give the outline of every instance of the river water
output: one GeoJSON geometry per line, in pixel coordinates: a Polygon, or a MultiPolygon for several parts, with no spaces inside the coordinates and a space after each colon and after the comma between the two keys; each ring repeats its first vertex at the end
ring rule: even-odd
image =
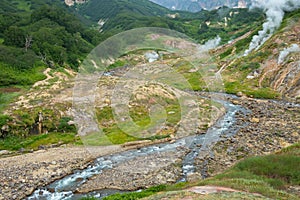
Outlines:
{"type": "MultiPolygon", "coordinates": [[[[145,147],[140,149],[130,150],[123,152],[97,158],[94,163],[87,167],[87,169],[74,171],[74,173],[59,180],[43,188],[37,189],[31,196],[26,199],[31,200],[56,200],[79,199],[87,195],[96,197],[97,198],[101,198],[116,193],[121,193],[127,191],[109,190],[103,190],[83,195],[75,193],[76,189],[90,178],[95,175],[102,173],[103,170],[113,168],[119,164],[140,156],[145,157],[150,154],[162,152],[175,151],[179,147],[185,147],[190,149],[189,153],[184,156],[182,167],[183,177],[177,181],[185,182],[188,174],[195,172],[195,158],[201,153],[211,153],[210,149],[214,143],[220,140],[225,136],[229,136],[235,134],[244,124],[237,124],[236,113],[238,112],[244,115],[249,111],[240,106],[232,104],[225,100],[213,98],[213,100],[225,106],[226,112],[212,127],[207,130],[206,134],[189,136],[178,140],[174,144],[164,143],[145,147]]],[[[218,95],[223,97],[226,95],[218,95]]],[[[205,174],[201,175],[205,178],[205,174]]]]}

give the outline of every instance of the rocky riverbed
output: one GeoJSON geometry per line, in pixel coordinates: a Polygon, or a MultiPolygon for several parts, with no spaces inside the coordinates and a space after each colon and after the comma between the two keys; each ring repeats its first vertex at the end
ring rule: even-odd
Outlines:
{"type": "Polygon", "coordinates": [[[90,161],[94,160],[96,157],[121,151],[121,146],[110,146],[108,147],[87,148],[83,147],[69,147],[53,148],[45,150],[42,150],[27,154],[20,155],[12,157],[2,158],[0,162],[0,199],[5,200],[22,199],[33,192],[37,187],[44,186],[71,173],[76,169],[82,169],[86,167],[90,161]]]}
{"type": "Polygon", "coordinates": [[[280,102],[269,100],[261,100],[243,97],[241,98],[228,98],[229,101],[241,105],[252,112],[247,115],[239,115],[237,118],[239,122],[238,123],[248,122],[247,126],[239,130],[234,136],[226,138],[216,143],[212,149],[212,154],[209,155],[199,156],[197,160],[198,171],[205,169],[205,173],[209,176],[213,176],[227,169],[245,157],[269,154],[280,150],[295,143],[300,141],[300,105],[297,105],[285,102],[280,102]]]}
{"type": "Polygon", "coordinates": [[[77,190],[80,193],[86,193],[103,189],[114,189],[126,191],[131,190],[136,190],[141,188],[145,188],[156,185],[164,184],[168,184],[175,183],[182,175],[181,164],[182,166],[182,158],[186,153],[186,149],[178,148],[178,151],[174,152],[164,152],[152,154],[148,156],[144,157],[137,157],[131,160],[126,161],[121,163],[117,166],[112,169],[109,169],[98,175],[93,177],[93,178],[83,185],[77,190]]]}
{"type": "MultiPolygon", "coordinates": [[[[294,105],[288,103],[265,100],[260,100],[243,97],[241,98],[236,98],[232,96],[227,96],[227,100],[247,108],[250,112],[247,114],[236,112],[235,117],[237,121],[235,125],[247,124],[241,127],[235,135],[231,136],[225,136],[211,148],[210,154],[200,154],[196,160],[196,173],[189,180],[201,179],[201,175],[212,176],[223,171],[245,157],[256,155],[262,155],[277,151],[300,140],[300,106],[294,105]]],[[[12,157],[2,158],[0,164],[0,199],[21,199],[30,194],[37,188],[46,185],[71,173],[76,169],[82,169],[86,167],[97,157],[123,151],[125,147],[115,146],[108,147],[99,147],[87,150],[83,147],[74,147],[54,148],[12,157]]],[[[76,190],[79,193],[85,193],[90,191],[108,188],[112,189],[127,190],[134,190],[148,187],[153,185],[176,182],[182,175],[182,159],[189,151],[185,148],[179,148],[174,151],[165,151],[138,157],[121,162],[110,169],[106,169],[100,174],[90,178],[76,190]]]]}

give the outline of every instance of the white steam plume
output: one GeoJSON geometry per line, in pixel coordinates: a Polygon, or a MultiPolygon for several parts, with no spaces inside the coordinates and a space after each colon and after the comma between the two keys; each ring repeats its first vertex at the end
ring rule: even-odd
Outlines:
{"type": "Polygon", "coordinates": [[[278,64],[279,64],[283,63],[286,57],[291,53],[300,52],[300,47],[296,44],[292,44],[290,47],[286,48],[282,51],[280,53],[278,60],[278,64]]]}
{"type": "Polygon", "coordinates": [[[219,45],[221,41],[221,37],[219,36],[216,37],[216,38],[209,40],[203,45],[201,45],[200,50],[201,51],[207,51],[215,48],[219,45]]]}
{"type": "Polygon", "coordinates": [[[257,49],[267,41],[272,35],[276,29],[280,26],[284,16],[284,12],[287,11],[292,11],[297,9],[300,8],[300,0],[252,0],[252,8],[261,8],[265,11],[267,19],[267,20],[263,25],[263,30],[259,31],[258,34],[253,37],[248,49],[245,51],[244,56],[248,55],[249,53],[255,49],[257,49]]]}

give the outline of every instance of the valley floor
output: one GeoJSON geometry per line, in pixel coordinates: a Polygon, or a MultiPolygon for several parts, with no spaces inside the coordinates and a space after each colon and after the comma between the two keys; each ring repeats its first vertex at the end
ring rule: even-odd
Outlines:
{"type": "Polygon", "coordinates": [[[117,152],[122,150],[120,146],[112,146],[89,148],[83,147],[68,147],[52,148],[44,150],[40,150],[35,152],[1,159],[0,164],[0,200],[5,199],[9,200],[16,199],[22,199],[29,195],[38,187],[44,186],[71,173],[76,169],[82,169],[87,167],[88,163],[97,157],[117,152]]]}
{"type": "MultiPolygon", "coordinates": [[[[248,122],[247,126],[239,130],[237,134],[228,138],[224,138],[213,147],[209,156],[198,157],[197,161],[198,172],[190,179],[201,179],[200,173],[205,168],[204,173],[209,176],[213,176],[222,172],[245,157],[269,154],[291,145],[300,141],[300,106],[293,104],[268,100],[260,100],[243,97],[241,98],[228,98],[235,104],[239,104],[251,111],[247,116],[237,114],[237,117],[240,122],[248,122]],[[206,165],[204,161],[208,161],[206,165]]],[[[83,169],[91,161],[97,157],[125,150],[121,146],[115,145],[116,146],[97,147],[90,149],[83,147],[65,147],[42,150],[27,154],[11,157],[1,159],[0,166],[0,199],[21,199],[30,194],[38,187],[44,186],[71,173],[74,169],[83,169]]],[[[172,155],[161,155],[156,158],[152,156],[147,156],[128,164],[121,164],[114,169],[109,169],[107,173],[101,174],[93,178],[89,181],[79,190],[85,191],[86,187],[92,186],[95,190],[104,188],[102,183],[106,183],[105,188],[110,186],[113,188],[126,182],[124,186],[133,190],[154,185],[165,183],[166,178],[170,179],[170,183],[175,181],[177,176],[181,174],[180,169],[180,157],[186,152],[183,150],[177,152],[172,155]],[[168,158],[177,159],[178,163],[175,165],[165,166],[163,160],[168,158]],[[171,178],[167,168],[171,166],[174,177],[171,178]],[[110,174],[114,171],[118,171],[117,175],[110,179],[110,174]],[[158,180],[157,175],[163,176],[158,180]],[[159,171],[164,171],[167,173],[159,173],[159,171]],[[148,169],[146,174],[142,172],[148,169]],[[169,177],[162,177],[165,175],[169,177]]]]}

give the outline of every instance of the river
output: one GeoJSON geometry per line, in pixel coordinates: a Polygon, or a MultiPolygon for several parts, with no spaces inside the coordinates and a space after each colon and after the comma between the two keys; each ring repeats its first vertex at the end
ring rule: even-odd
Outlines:
{"type": "MultiPolygon", "coordinates": [[[[217,97],[213,97],[213,100],[223,105],[226,110],[226,112],[212,127],[207,130],[206,134],[190,136],[176,140],[174,143],[165,143],[144,147],[140,149],[136,149],[97,158],[90,166],[83,170],[77,170],[72,174],[54,182],[46,187],[37,189],[31,196],[26,199],[31,200],[55,200],[80,199],[86,195],[93,196],[97,198],[102,198],[108,195],[116,193],[126,192],[127,191],[109,190],[96,191],[88,194],[76,194],[76,189],[84,183],[91,177],[101,173],[106,169],[111,169],[123,162],[139,157],[145,157],[154,153],[163,152],[176,151],[178,147],[184,147],[189,149],[189,152],[183,158],[182,170],[183,175],[177,182],[182,182],[186,181],[187,175],[191,173],[195,172],[195,159],[200,154],[211,153],[210,149],[212,145],[226,136],[229,136],[234,134],[242,127],[246,125],[237,123],[236,114],[238,112],[245,115],[249,111],[238,105],[235,105],[226,100],[226,94],[218,94],[217,97]]],[[[205,179],[205,174],[203,171],[202,175],[205,179]]]]}

